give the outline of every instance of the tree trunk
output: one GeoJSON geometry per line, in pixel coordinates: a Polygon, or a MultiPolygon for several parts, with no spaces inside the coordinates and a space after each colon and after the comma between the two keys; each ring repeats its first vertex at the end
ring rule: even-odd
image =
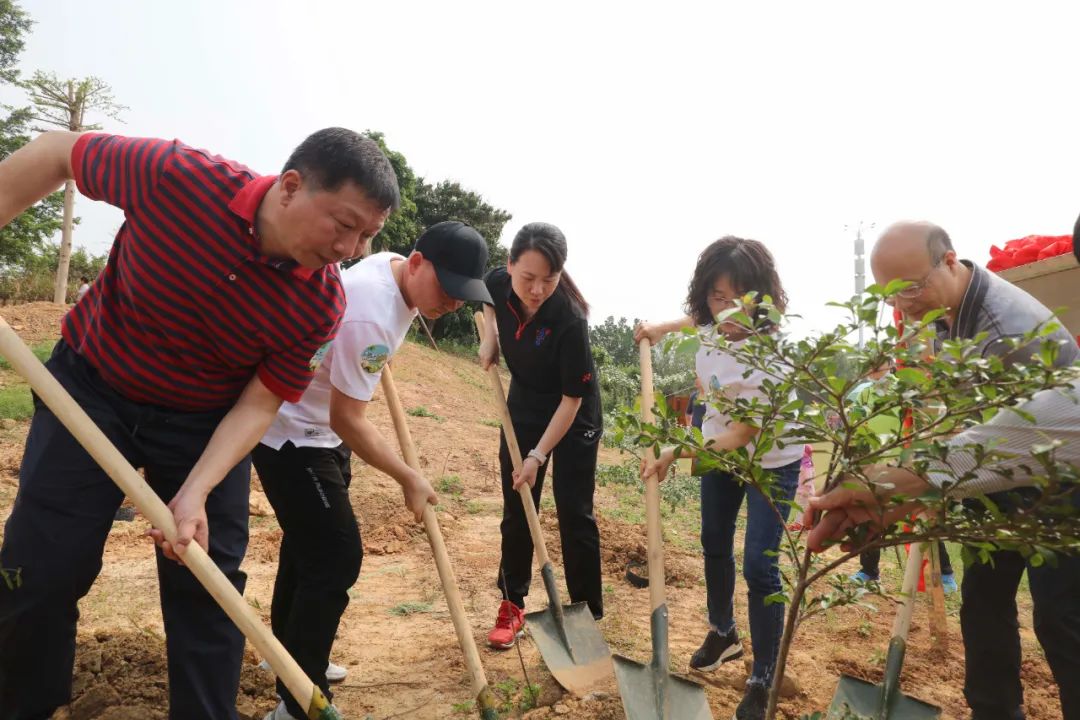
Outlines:
{"type": "Polygon", "coordinates": [[[769,720],[773,720],[776,716],[780,691],[786,671],[788,657],[791,644],[797,627],[802,601],[808,585],[806,580],[810,562],[811,552],[808,546],[804,552],[802,560],[798,567],[798,581],[793,591],[786,610],[786,617],[773,677],[769,692],[765,718],[769,720]]]}
{"type": "Polygon", "coordinates": [[[72,248],[73,211],[75,196],[75,181],[69,178],[65,183],[63,222],[59,257],[53,301],[58,304],[66,304],[66,298],[70,260],[72,248]]]}

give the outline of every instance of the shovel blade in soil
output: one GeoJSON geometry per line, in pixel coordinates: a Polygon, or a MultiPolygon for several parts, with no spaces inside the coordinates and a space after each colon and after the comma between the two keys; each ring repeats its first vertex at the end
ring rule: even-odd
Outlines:
{"type": "Polygon", "coordinates": [[[941,715],[941,708],[908,696],[897,691],[885,714],[881,714],[882,685],[869,682],[843,674],[840,679],[826,720],[852,720],[865,718],[873,720],[937,720],[941,715]]]}
{"type": "Polygon", "coordinates": [[[594,690],[612,676],[611,652],[585,602],[562,607],[562,628],[551,609],[526,614],[526,621],[530,634],[551,674],[559,685],[574,695],[580,697],[594,690]]]}
{"type": "Polygon", "coordinates": [[[704,690],[700,685],[653,665],[645,665],[616,654],[614,658],[615,673],[627,720],[713,720],[704,690]]]}

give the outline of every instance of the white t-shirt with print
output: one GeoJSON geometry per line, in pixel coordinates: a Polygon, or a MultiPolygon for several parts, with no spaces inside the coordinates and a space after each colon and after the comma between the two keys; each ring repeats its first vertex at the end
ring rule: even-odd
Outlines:
{"type": "MultiPolygon", "coordinates": [[[[696,371],[707,398],[714,393],[723,393],[724,397],[752,399],[756,397],[765,402],[766,396],[760,387],[767,374],[757,369],[744,376],[748,368],[727,352],[703,344],[696,354],[696,371]]],[[[804,444],[793,438],[784,438],[785,447],[780,448],[776,445],[762,457],[761,466],[766,469],[779,468],[802,459],[804,444]]],[[[720,435],[731,422],[730,416],[719,412],[711,403],[707,403],[702,428],[702,434],[706,440],[720,435]]],[[[701,326],[699,332],[705,340],[716,331],[710,326],[701,326]]],[[[752,442],[748,449],[753,450],[752,442]]]]}
{"type": "Polygon", "coordinates": [[[341,273],[347,305],[338,334],[329,346],[313,379],[300,400],[295,403],[284,403],[261,442],[276,450],[290,440],[295,446],[316,447],[335,447],[343,441],[330,429],[330,407],[331,387],[356,400],[370,401],[380,380],[386,360],[399,348],[417,312],[408,308],[392,275],[391,260],[404,260],[399,254],[385,252],[370,256],[341,273]]]}

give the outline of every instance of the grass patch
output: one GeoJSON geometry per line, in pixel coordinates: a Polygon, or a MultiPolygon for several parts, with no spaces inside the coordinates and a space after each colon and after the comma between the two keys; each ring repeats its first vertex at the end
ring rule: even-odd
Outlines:
{"type": "Polygon", "coordinates": [[[496,683],[492,686],[493,693],[499,703],[498,711],[501,717],[512,714],[518,715],[536,707],[541,689],[539,685],[535,684],[524,685],[514,678],[509,678],[496,683]]]}
{"type": "MultiPolygon", "coordinates": [[[[491,387],[489,383],[485,382],[477,377],[480,373],[466,371],[460,368],[455,368],[454,372],[456,376],[468,385],[477,388],[481,390],[490,391],[491,387]]],[[[476,357],[474,352],[472,359],[476,357]]]]}
{"type": "Polygon", "coordinates": [[[501,421],[497,419],[485,419],[480,421],[480,424],[486,426],[496,428],[502,428],[501,421]]]}
{"type": "Polygon", "coordinates": [[[33,414],[34,409],[29,385],[22,383],[17,384],[0,387],[0,418],[5,419],[21,420],[30,418],[33,414]]]}
{"type": "Polygon", "coordinates": [[[464,491],[464,483],[458,475],[454,474],[440,477],[436,482],[436,489],[439,494],[447,494],[456,497],[461,495],[464,491]]]}
{"type": "MultiPolygon", "coordinates": [[[[34,345],[30,348],[33,353],[41,362],[45,362],[51,355],[57,340],[47,340],[34,345]]],[[[12,367],[6,358],[0,357],[0,370],[11,370],[12,367]]]]}
{"type": "Polygon", "coordinates": [[[431,603],[425,602],[417,602],[405,602],[393,607],[389,609],[389,613],[399,616],[406,616],[421,613],[431,612],[433,607],[431,603]]]}
{"type": "Polygon", "coordinates": [[[486,511],[489,507],[486,503],[476,500],[468,500],[465,504],[465,509],[468,514],[480,514],[486,511]]]}
{"type": "Polygon", "coordinates": [[[434,419],[439,422],[445,422],[445,417],[439,415],[429,410],[423,406],[418,406],[407,410],[408,415],[416,417],[425,417],[434,419]]]}

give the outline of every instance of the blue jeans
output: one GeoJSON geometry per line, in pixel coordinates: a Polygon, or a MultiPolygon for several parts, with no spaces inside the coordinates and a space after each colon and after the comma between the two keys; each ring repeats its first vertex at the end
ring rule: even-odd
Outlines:
{"type": "MultiPolygon", "coordinates": [[[[768,685],[771,681],[783,630],[785,606],[781,603],[765,604],[765,598],[782,589],[776,556],[765,555],[767,551],[778,551],[790,507],[782,504],[774,508],[759,490],[745,485],[730,474],[712,471],[701,479],[702,542],[710,626],[722,634],[735,627],[733,605],[735,582],[734,540],[737,517],[745,495],[747,499],[747,521],[744,541],[743,572],[748,588],[750,634],[753,653],[753,664],[750,681],[768,685]]],[[[800,469],[800,461],[771,470],[776,477],[775,499],[791,501],[794,497],[800,469]]]]}

